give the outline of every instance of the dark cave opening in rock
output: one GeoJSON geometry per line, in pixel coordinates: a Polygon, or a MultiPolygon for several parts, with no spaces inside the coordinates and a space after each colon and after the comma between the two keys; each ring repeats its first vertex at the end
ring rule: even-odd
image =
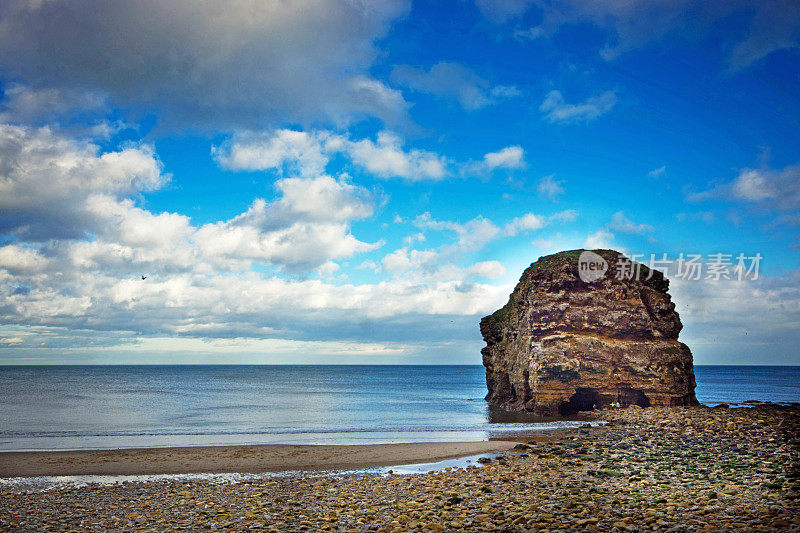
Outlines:
{"type": "Polygon", "coordinates": [[[567,402],[562,402],[559,408],[560,414],[564,415],[575,414],[581,411],[591,411],[600,406],[600,396],[598,390],[591,388],[577,388],[575,394],[573,394],[567,402]]]}
{"type": "Polygon", "coordinates": [[[622,388],[619,392],[619,401],[622,407],[633,405],[637,405],[641,407],[650,407],[651,403],[649,399],[642,390],[630,388],[622,388]]]}

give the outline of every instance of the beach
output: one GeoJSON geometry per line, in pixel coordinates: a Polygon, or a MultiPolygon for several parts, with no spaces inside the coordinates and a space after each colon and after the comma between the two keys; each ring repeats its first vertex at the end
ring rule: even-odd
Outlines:
{"type": "MultiPolygon", "coordinates": [[[[487,465],[411,475],[348,472],[342,473],[299,472],[284,476],[267,476],[223,483],[175,479],[166,481],[56,488],[42,492],[4,490],[0,499],[0,529],[20,531],[63,530],[186,530],[345,531],[548,531],[560,529],[614,531],[800,531],[800,407],[764,404],[745,408],[635,408],[595,413],[609,425],[565,432],[532,444],[482,443],[503,448],[487,465]]],[[[434,455],[449,455],[443,448],[434,455]]]]}
{"type": "Polygon", "coordinates": [[[0,452],[0,477],[64,476],[73,475],[124,475],[214,473],[257,473],[291,471],[319,471],[361,469],[381,466],[433,462],[451,458],[494,452],[501,452],[513,447],[517,443],[502,441],[480,442],[410,443],[361,445],[275,445],[175,447],[105,450],[0,452]]]}

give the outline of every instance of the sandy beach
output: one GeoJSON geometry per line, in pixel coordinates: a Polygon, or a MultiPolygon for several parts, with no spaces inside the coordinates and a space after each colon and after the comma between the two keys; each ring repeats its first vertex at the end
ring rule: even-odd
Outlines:
{"type": "MultiPolygon", "coordinates": [[[[588,531],[800,531],[800,407],[761,405],[750,408],[648,408],[598,413],[611,424],[593,429],[580,429],[527,445],[499,442],[377,446],[306,449],[302,447],[269,448],[259,452],[272,461],[316,461],[330,454],[329,464],[354,465],[358,459],[383,463],[405,458],[416,460],[503,449],[489,464],[414,475],[382,475],[371,473],[309,473],[217,483],[206,480],[171,480],[56,488],[42,492],[0,489],[0,530],[27,531],[191,530],[338,531],[588,531]]],[[[84,462],[110,452],[85,452],[84,462]]],[[[236,447],[218,452],[236,454],[236,447]]],[[[164,449],[148,453],[175,453],[164,449]]],[[[202,455],[209,451],[188,450],[202,455]]]]}
{"type": "Polygon", "coordinates": [[[361,445],[272,445],[177,447],[105,450],[14,452],[0,452],[0,477],[64,476],[69,475],[123,475],[201,473],[254,473],[288,471],[319,471],[357,469],[383,466],[431,462],[483,453],[506,451],[517,443],[502,441],[482,442],[416,443],[361,445]]]}

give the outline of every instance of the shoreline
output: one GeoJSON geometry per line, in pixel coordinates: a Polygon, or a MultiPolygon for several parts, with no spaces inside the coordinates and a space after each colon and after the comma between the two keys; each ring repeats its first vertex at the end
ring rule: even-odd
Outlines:
{"type": "MultiPolygon", "coordinates": [[[[60,451],[18,451],[0,452],[0,478],[54,476],[183,474],[208,473],[273,473],[277,472],[351,470],[409,464],[434,462],[484,453],[502,452],[513,448],[520,440],[490,440],[474,442],[439,442],[345,445],[253,445],[199,446],[60,451]]],[[[525,440],[535,440],[526,436],[525,440]]]]}
{"type": "MultiPolygon", "coordinates": [[[[458,444],[470,446],[509,446],[479,468],[471,466],[404,475],[370,472],[342,472],[319,476],[268,476],[218,481],[180,478],[136,482],[54,487],[46,491],[0,490],[0,530],[19,531],[69,530],[92,531],[172,530],[357,531],[361,532],[426,531],[505,531],[511,533],[538,531],[800,531],[800,406],[761,406],[750,408],[715,408],[701,407],[629,409],[605,413],[609,425],[551,436],[544,442],[518,446],[508,440],[458,444]]],[[[431,444],[373,445],[382,450],[425,447],[431,444]]],[[[306,447],[317,459],[334,446],[306,447]]],[[[458,455],[453,443],[440,443],[448,448],[441,455],[458,455]]]]}
{"type": "MultiPolygon", "coordinates": [[[[229,480],[179,479],[57,487],[44,491],[0,490],[0,530],[21,531],[64,530],[98,531],[167,530],[362,531],[505,531],[511,533],[537,531],[800,531],[800,406],[765,405],[748,408],[713,408],[703,407],[626,409],[603,414],[609,425],[540,437],[544,441],[519,446],[511,441],[436,444],[448,448],[441,455],[456,456],[466,452],[452,447],[508,446],[481,466],[430,471],[412,475],[346,471],[320,476],[270,476],[229,480]]],[[[431,458],[431,444],[357,446],[360,452],[427,447],[431,458]]],[[[318,460],[335,446],[306,446],[318,460]]]]}

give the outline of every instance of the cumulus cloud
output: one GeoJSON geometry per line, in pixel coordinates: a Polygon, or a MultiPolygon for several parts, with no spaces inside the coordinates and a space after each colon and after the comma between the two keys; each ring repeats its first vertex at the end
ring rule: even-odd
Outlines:
{"type": "Polygon", "coordinates": [[[791,364],[795,355],[793,348],[800,340],[800,270],[794,270],[779,276],[761,276],[756,280],[686,280],[675,277],[671,279],[670,290],[685,327],[681,335],[683,341],[689,344],[693,351],[697,362],[708,364],[751,364],[753,353],[769,353],[774,364],[791,364]]]}
{"type": "Polygon", "coordinates": [[[717,199],[726,199],[751,204],[768,209],[785,212],[800,211],[800,164],[794,164],[779,170],[764,168],[755,169],[749,168],[742,169],[733,181],[720,184],[709,190],[689,194],[687,198],[691,201],[703,201],[717,199]]]}
{"type": "Polygon", "coordinates": [[[469,163],[462,166],[462,174],[473,173],[481,175],[489,174],[499,169],[513,170],[526,168],[525,153],[521,146],[517,145],[511,145],[495,152],[487,152],[481,160],[469,163]]]}
{"type": "Polygon", "coordinates": [[[276,120],[301,121],[320,119],[347,120],[356,115],[374,116],[390,122],[402,121],[407,107],[400,94],[368,74],[378,52],[374,43],[410,8],[406,0],[383,0],[366,3],[337,0],[254,3],[247,1],[182,0],[166,3],[156,0],[131,3],[120,3],[91,0],[35,2],[13,0],[0,4],[0,67],[9,76],[25,80],[37,89],[87,89],[109,95],[113,102],[150,110],[159,109],[165,122],[222,128],[265,125],[276,120]]]}
{"type": "Polygon", "coordinates": [[[524,149],[517,145],[508,146],[495,152],[486,153],[481,160],[470,162],[456,162],[434,152],[414,148],[406,149],[402,137],[388,131],[379,132],[374,140],[367,138],[358,139],[324,130],[310,132],[282,129],[268,132],[249,132],[237,133],[212,150],[213,156],[221,167],[233,170],[277,170],[283,172],[298,172],[304,175],[312,175],[323,172],[333,157],[342,155],[358,167],[378,178],[399,178],[411,181],[438,180],[446,178],[456,171],[462,175],[473,173],[485,175],[500,169],[510,170],[526,168],[524,149]]]}
{"type": "Polygon", "coordinates": [[[481,216],[476,217],[465,223],[460,223],[452,221],[444,221],[433,219],[430,213],[426,212],[416,218],[414,224],[418,227],[424,229],[430,229],[438,231],[451,231],[458,237],[454,246],[459,252],[472,251],[479,249],[492,240],[501,233],[501,229],[495,225],[492,221],[481,216]]]}
{"type": "Polygon", "coordinates": [[[578,211],[572,209],[568,209],[554,214],[549,217],[549,222],[571,222],[577,219],[579,215],[578,211]]]}
{"type": "Polygon", "coordinates": [[[519,96],[520,92],[516,87],[499,85],[493,86],[486,80],[477,75],[474,71],[457,63],[447,62],[435,63],[428,71],[407,65],[401,65],[394,68],[391,74],[391,79],[395,84],[406,87],[414,91],[456,100],[464,109],[473,110],[487,106],[501,99],[519,96]]]}
{"type": "Polygon", "coordinates": [[[583,249],[609,249],[614,247],[614,234],[607,230],[602,228],[588,235],[583,244],[583,249]]]}
{"type": "Polygon", "coordinates": [[[485,154],[483,161],[484,166],[489,169],[503,168],[514,169],[525,167],[524,156],[524,152],[520,146],[508,146],[497,152],[492,152],[485,154]]]}
{"type": "Polygon", "coordinates": [[[611,221],[608,226],[609,230],[618,231],[624,233],[640,235],[648,233],[654,230],[653,226],[646,224],[637,224],[626,217],[622,211],[620,211],[613,214],[611,221]]]}
{"type": "MultiPolygon", "coordinates": [[[[93,143],[67,138],[48,129],[0,125],[0,231],[3,235],[23,240],[31,245],[42,242],[40,253],[33,259],[33,248],[25,248],[27,260],[45,264],[44,258],[58,256],[77,268],[118,267],[179,271],[183,269],[219,268],[230,270],[255,260],[292,270],[320,267],[328,261],[372,249],[377,245],[360,242],[350,232],[350,222],[371,216],[374,206],[372,195],[365,189],[325,174],[281,178],[274,183],[279,196],[272,202],[257,198],[247,211],[230,220],[194,227],[187,216],[174,213],[153,213],[136,205],[134,199],[138,194],[161,187],[168,179],[151,147],[139,144],[103,153],[93,143]]],[[[5,247],[4,255],[15,256],[17,268],[23,250],[5,247]]]]}
{"type": "Polygon", "coordinates": [[[219,146],[213,148],[212,153],[219,165],[230,170],[257,170],[280,169],[287,165],[291,165],[303,175],[321,174],[330,160],[325,148],[326,134],[309,133],[302,131],[283,129],[274,132],[245,132],[239,133],[219,146]]]}
{"type": "Polygon", "coordinates": [[[574,221],[578,214],[575,210],[566,210],[547,216],[531,213],[527,213],[510,220],[501,227],[485,217],[479,216],[464,223],[436,220],[427,212],[417,217],[413,223],[418,227],[424,229],[453,232],[457,238],[452,246],[443,248],[448,252],[462,252],[478,250],[488,243],[498,238],[515,236],[521,234],[536,231],[554,223],[562,223],[574,221]]]}
{"type": "Polygon", "coordinates": [[[44,240],[52,238],[76,238],[103,228],[102,215],[96,208],[105,200],[116,201],[135,193],[160,188],[169,178],[150,146],[142,144],[102,153],[97,145],[60,136],[48,128],[33,128],[0,124],[0,226],[0,235],[13,235],[32,240],[44,240]]]}
{"type": "Polygon", "coordinates": [[[361,166],[374,175],[385,178],[400,177],[412,181],[431,179],[436,180],[445,177],[447,163],[446,159],[431,152],[414,149],[407,151],[403,151],[401,139],[397,136],[388,132],[380,132],[376,143],[368,139],[364,139],[357,141],[343,141],[342,147],[357,165],[361,166]]]}
{"type": "Polygon", "coordinates": [[[515,218],[506,224],[504,228],[504,233],[507,235],[512,236],[522,232],[533,231],[543,228],[548,222],[546,217],[532,213],[528,213],[520,217],[515,218]]]}
{"type": "MultiPolygon", "coordinates": [[[[474,282],[471,278],[495,278],[503,273],[502,265],[490,261],[460,266],[440,260],[442,251],[401,250],[387,255],[380,266],[393,277],[373,284],[352,285],[322,281],[342,271],[339,261],[383,244],[362,242],[351,233],[351,222],[371,216],[376,205],[370,192],[343,177],[312,172],[321,166],[287,167],[286,175],[275,180],[275,199],[255,199],[247,210],[231,219],[197,225],[180,213],[155,213],[137,204],[138,194],[161,187],[168,179],[152,149],[142,144],[105,152],[89,142],[72,139],[46,128],[4,126],[0,132],[0,179],[4,234],[11,238],[0,245],[0,345],[9,350],[69,349],[78,345],[87,350],[124,346],[152,339],[200,338],[207,339],[281,339],[287,342],[354,342],[358,350],[380,338],[395,345],[400,354],[410,328],[434,343],[461,340],[476,316],[496,308],[510,288],[474,282]]],[[[477,222],[466,225],[458,239],[465,248],[477,246],[486,237],[474,236],[494,226],[477,222]]]]}
{"type": "Polygon", "coordinates": [[[616,95],[614,90],[607,91],[595,96],[590,97],[580,104],[570,104],[566,103],[560,91],[554,90],[549,92],[539,108],[547,120],[552,123],[564,123],[589,122],[610,111],[616,103],[616,95]]]}
{"type": "Polygon", "coordinates": [[[371,216],[373,207],[370,197],[365,190],[328,176],[321,176],[316,178],[285,178],[276,182],[276,187],[282,194],[276,202],[268,203],[262,199],[256,199],[246,212],[228,221],[204,225],[197,229],[193,239],[204,256],[270,263],[292,270],[318,268],[328,263],[329,259],[339,259],[374,249],[380,245],[361,242],[350,233],[349,221],[371,216]]]}
{"type": "Polygon", "coordinates": [[[12,293],[9,280],[0,278],[0,292],[5,303],[0,309],[0,319],[4,324],[34,327],[67,328],[72,336],[81,330],[105,332],[123,343],[131,336],[174,336],[208,338],[277,338],[297,340],[350,340],[363,341],[407,339],[408,327],[435,340],[451,336],[434,330],[451,317],[473,316],[491,311],[507,294],[508,288],[450,280],[423,282],[411,279],[360,285],[336,285],[317,280],[288,280],[244,272],[233,275],[170,274],[142,280],[132,276],[124,279],[94,270],[81,273],[67,284],[51,278],[46,286],[31,280],[33,287],[28,293],[12,293]],[[381,325],[368,331],[362,327],[366,321],[381,325]]]}
{"type": "Polygon", "coordinates": [[[540,197],[548,199],[555,202],[559,196],[565,192],[564,186],[563,188],[564,180],[555,180],[555,174],[551,174],[540,179],[537,184],[537,191],[540,197]]]}
{"type": "Polygon", "coordinates": [[[417,283],[444,282],[455,282],[462,283],[462,290],[470,291],[473,284],[468,281],[473,278],[480,278],[497,279],[506,275],[506,268],[498,261],[494,260],[477,262],[462,268],[456,264],[456,258],[451,247],[444,247],[438,250],[416,250],[405,246],[385,255],[381,262],[381,270],[385,273],[392,275],[395,280],[417,283]]]}
{"type": "Polygon", "coordinates": [[[352,140],[346,136],[324,131],[306,132],[282,129],[273,132],[247,133],[237,134],[213,150],[214,157],[221,166],[233,170],[249,170],[288,169],[298,171],[305,175],[322,173],[332,157],[338,154],[346,156],[356,165],[380,178],[401,178],[414,181],[443,179],[447,174],[448,159],[432,152],[417,149],[405,150],[401,138],[395,134],[385,131],[379,133],[375,141],[368,139],[352,140]]]}
{"type": "Polygon", "coordinates": [[[616,249],[624,252],[625,250],[615,243],[615,234],[612,232],[618,232],[636,235],[645,235],[655,230],[651,225],[635,223],[626,217],[622,211],[613,214],[609,223],[587,236],[583,244],[583,248],[588,249],[616,249]]]}
{"type": "Polygon", "coordinates": [[[467,270],[470,275],[491,278],[500,278],[506,275],[507,272],[505,267],[499,261],[493,260],[476,263],[470,266],[467,270]]]}

